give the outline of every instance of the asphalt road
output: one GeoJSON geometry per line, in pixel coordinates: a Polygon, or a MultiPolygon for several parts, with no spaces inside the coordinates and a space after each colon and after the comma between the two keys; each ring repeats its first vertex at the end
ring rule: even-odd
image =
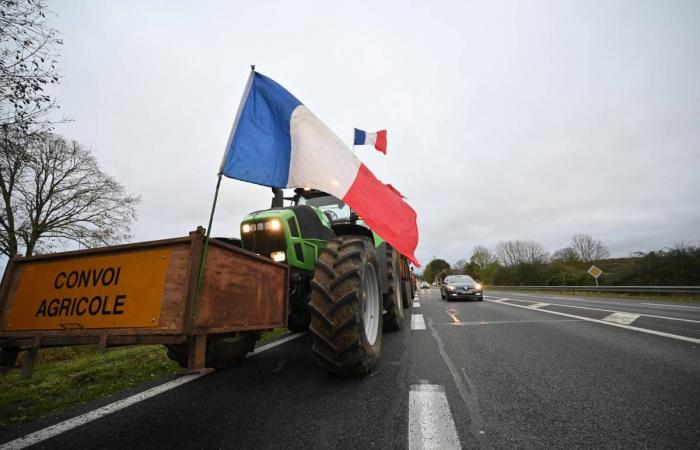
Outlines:
{"type": "MultiPolygon", "coordinates": [[[[382,359],[371,375],[360,378],[333,377],[317,367],[310,350],[311,340],[308,334],[251,357],[230,370],[213,373],[39,443],[38,448],[357,448],[523,448],[543,447],[552,448],[612,447],[635,448],[697,448],[700,442],[700,308],[606,299],[575,299],[528,294],[490,293],[484,302],[444,302],[436,288],[420,292],[419,306],[408,312],[402,331],[384,334],[382,359]]],[[[0,432],[0,442],[10,441],[58,420],[51,419],[0,432]]]]}

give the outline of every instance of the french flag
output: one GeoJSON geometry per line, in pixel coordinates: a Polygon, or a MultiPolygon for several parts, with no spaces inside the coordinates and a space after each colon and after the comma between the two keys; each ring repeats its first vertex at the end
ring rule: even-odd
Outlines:
{"type": "Polygon", "coordinates": [[[385,154],[387,149],[387,130],[382,130],[372,133],[368,132],[355,128],[354,131],[354,145],[374,145],[375,149],[385,154]]]}
{"type": "Polygon", "coordinates": [[[314,188],[328,193],[342,200],[353,208],[370,228],[420,268],[414,254],[418,242],[417,215],[397,191],[381,183],[373,174],[333,132],[296,98],[276,82],[252,70],[230,135],[219,172],[227,177],[276,188],[314,188]]]}

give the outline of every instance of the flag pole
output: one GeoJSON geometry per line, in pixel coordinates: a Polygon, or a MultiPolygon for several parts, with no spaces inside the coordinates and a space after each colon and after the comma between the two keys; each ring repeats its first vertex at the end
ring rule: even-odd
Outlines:
{"type": "Polygon", "coordinates": [[[224,164],[228,156],[236,128],[247,97],[251,87],[255,71],[255,65],[251,65],[251,71],[232,127],[227,144],[226,152],[224,154],[218,174],[214,198],[206,231],[202,250],[200,264],[195,287],[192,311],[192,327],[197,316],[198,306],[208,252],[208,246],[216,207],[217,203],[220,186],[224,170],[224,164]]]}
{"type": "Polygon", "coordinates": [[[203,279],[208,251],[208,247],[214,215],[217,203],[220,186],[222,178],[222,173],[219,172],[216,185],[214,198],[204,240],[200,263],[195,289],[192,311],[193,326],[197,315],[201,286],[203,279]]]}

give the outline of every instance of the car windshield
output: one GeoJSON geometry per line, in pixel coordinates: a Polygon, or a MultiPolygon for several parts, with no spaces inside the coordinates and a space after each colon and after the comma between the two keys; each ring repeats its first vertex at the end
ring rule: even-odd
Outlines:
{"type": "Polygon", "coordinates": [[[459,283],[474,282],[474,281],[470,276],[464,275],[459,275],[455,276],[449,276],[445,278],[445,282],[448,283],[459,283]]]}
{"type": "Polygon", "coordinates": [[[328,214],[334,221],[339,220],[346,220],[350,219],[351,209],[347,204],[332,196],[327,195],[325,196],[321,196],[309,198],[301,197],[300,196],[298,204],[303,205],[308,205],[316,207],[325,213],[328,212],[328,214]]]}

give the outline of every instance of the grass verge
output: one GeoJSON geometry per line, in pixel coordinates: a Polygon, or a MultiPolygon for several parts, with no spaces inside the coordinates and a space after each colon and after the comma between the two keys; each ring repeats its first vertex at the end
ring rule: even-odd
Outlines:
{"type": "MultiPolygon", "coordinates": [[[[138,385],[156,378],[176,374],[182,370],[176,363],[167,358],[165,348],[160,345],[149,345],[108,349],[104,353],[96,346],[83,346],[41,349],[38,354],[32,379],[21,379],[20,370],[14,369],[0,375],[0,428],[31,420],[83,404],[91,400],[109,395],[138,385]]],[[[256,345],[261,345],[275,340],[287,333],[287,328],[278,328],[263,334],[256,345]]]]}

